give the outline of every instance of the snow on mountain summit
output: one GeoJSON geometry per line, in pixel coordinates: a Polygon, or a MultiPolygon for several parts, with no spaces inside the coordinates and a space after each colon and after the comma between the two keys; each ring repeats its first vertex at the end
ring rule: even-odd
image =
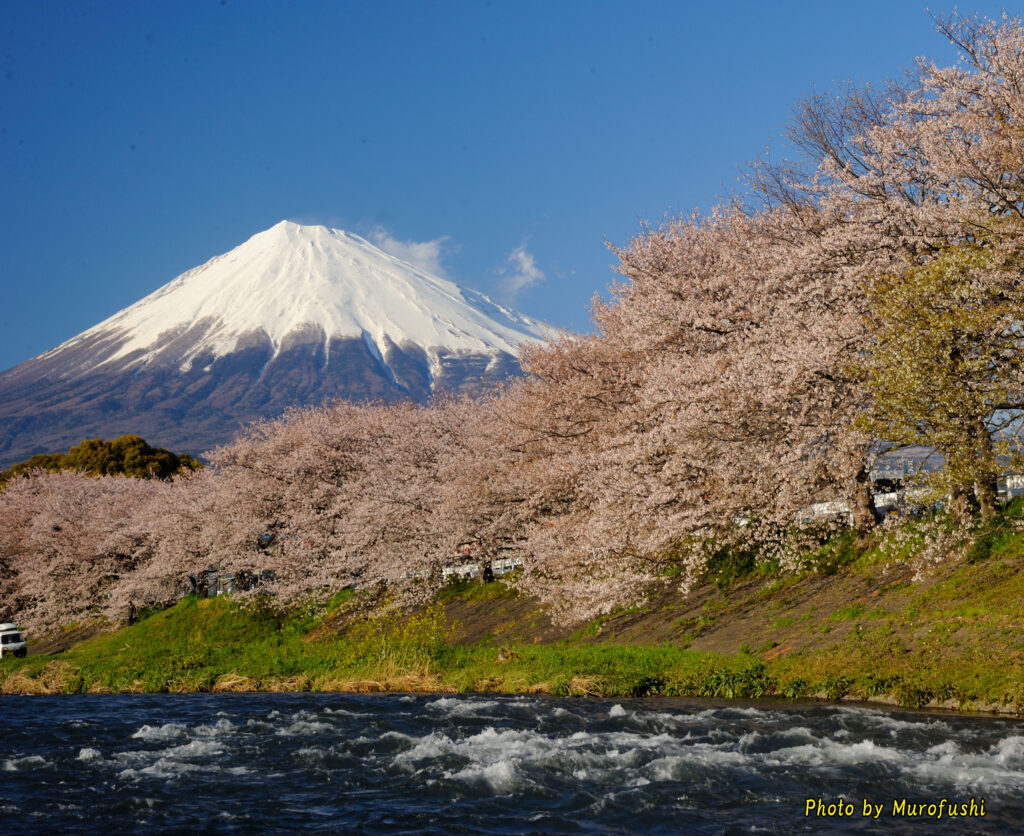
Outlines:
{"type": "Polygon", "coordinates": [[[188,341],[177,360],[185,372],[195,357],[221,357],[232,353],[254,333],[264,332],[277,354],[290,333],[321,330],[328,348],[331,337],[361,337],[377,357],[387,350],[389,340],[396,345],[412,343],[424,349],[434,366],[437,351],[517,354],[519,344],[544,338],[542,324],[499,306],[485,296],[428,273],[377,248],[363,238],[341,230],[282,221],[226,253],[184,273],[146,297],[53,350],[57,352],[99,338],[116,342],[116,348],[101,360],[105,364],[127,359],[132,366],[148,363],[155,348],[162,347],[175,332],[200,330],[201,338],[188,341]]]}

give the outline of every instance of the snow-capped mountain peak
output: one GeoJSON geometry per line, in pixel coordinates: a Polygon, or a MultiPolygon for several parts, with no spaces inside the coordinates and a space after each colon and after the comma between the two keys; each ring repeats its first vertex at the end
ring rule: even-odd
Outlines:
{"type": "Polygon", "coordinates": [[[333,397],[353,400],[409,398],[423,402],[439,391],[474,393],[489,381],[519,374],[518,347],[547,336],[542,324],[498,305],[483,295],[426,272],[345,231],[282,221],[228,252],[186,272],[134,304],[57,347],[0,374],[0,467],[36,453],[64,450],[85,438],[136,433],[161,446],[197,453],[226,440],[246,421],[278,415],[289,407],[318,404],[333,397]]]}
{"type": "Polygon", "coordinates": [[[419,345],[435,365],[438,351],[516,354],[521,343],[543,338],[542,324],[497,305],[481,294],[470,291],[386,253],[359,236],[341,230],[282,221],[226,253],[184,273],[146,297],[54,350],[59,351],[100,336],[117,342],[117,349],[103,359],[104,365],[130,359],[131,366],[151,362],[168,334],[202,329],[177,358],[185,371],[196,357],[224,357],[262,331],[277,355],[289,336],[301,332],[323,332],[325,344],[332,338],[357,337],[366,340],[370,350],[383,356],[389,343],[419,345]]]}

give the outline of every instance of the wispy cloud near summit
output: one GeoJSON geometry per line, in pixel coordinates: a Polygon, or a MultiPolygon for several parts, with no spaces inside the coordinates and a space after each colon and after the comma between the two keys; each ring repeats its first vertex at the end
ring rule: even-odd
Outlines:
{"type": "Polygon", "coordinates": [[[506,257],[504,266],[499,269],[499,291],[505,302],[514,303],[522,290],[546,280],[545,274],[536,264],[534,256],[528,252],[525,241],[506,257]]]}
{"type": "Polygon", "coordinates": [[[386,253],[402,259],[430,273],[448,279],[447,273],[441,263],[445,249],[451,249],[448,236],[422,242],[400,240],[391,235],[383,226],[377,226],[370,235],[372,242],[386,253]]]}

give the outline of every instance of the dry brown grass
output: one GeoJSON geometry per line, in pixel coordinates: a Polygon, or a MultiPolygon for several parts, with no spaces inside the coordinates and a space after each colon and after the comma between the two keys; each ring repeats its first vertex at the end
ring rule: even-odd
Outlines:
{"type": "Polygon", "coordinates": [[[318,681],[314,685],[315,690],[326,692],[355,693],[454,693],[456,689],[443,683],[439,675],[420,673],[409,673],[392,676],[385,676],[380,679],[358,678],[329,678],[318,681]]]}
{"type": "Polygon", "coordinates": [[[259,682],[258,690],[268,692],[298,692],[311,690],[311,681],[308,676],[300,675],[296,675],[290,677],[270,678],[259,682]]]}
{"type": "Polygon", "coordinates": [[[578,676],[569,681],[568,688],[568,694],[574,696],[602,696],[602,693],[596,687],[600,679],[596,677],[578,676]]]}
{"type": "Polygon", "coordinates": [[[20,671],[9,673],[0,683],[0,693],[7,694],[34,694],[51,693],[42,689],[42,683],[37,680],[27,676],[20,671]]]}
{"type": "Polygon", "coordinates": [[[258,690],[256,679],[233,672],[222,675],[218,677],[212,686],[211,691],[221,693],[229,692],[234,693],[250,692],[258,690]]]}
{"type": "Polygon", "coordinates": [[[0,681],[0,693],[9,694],[52,694],[67,693],[73,677],[70,667],[66,662],[55,661],[47,664],[34,676],[30,676],[20,670],[13,671],[0,681]]]}
{"type": "Polygon", "coordinates": [[[350,693],[375,693],[384,692],[386,689],[383,683],[376,680],[366,679],[345,679],[334,678],[323,680],[317,684],[317,690],[325,692],[350,693]]]}

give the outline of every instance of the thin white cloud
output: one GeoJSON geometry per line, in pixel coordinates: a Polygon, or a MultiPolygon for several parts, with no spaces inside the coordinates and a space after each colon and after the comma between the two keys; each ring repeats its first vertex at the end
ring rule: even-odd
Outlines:
{"type": "Polygon", "coordinates": [[[521,291],[526,288],[544,281],[546,277],[543,271],[537,267],[534,256],[528,252],[524,243],[512,251],[505,259],[505,266],[499,269],[500,279],[498,285],[501,294],[507,302],[514,302],[521,291]]]}
{"type": "Polygon", "coordinates": [[[447,274],[441,263],[444,252],[448,247],[449,236],[444,236],[427,242],[405,241],[394,238],[383,226],[377,226],[370,235],[372,241],[375,245],[389,254],[402,259],[431,274],[447,278],[447,274]]]}

